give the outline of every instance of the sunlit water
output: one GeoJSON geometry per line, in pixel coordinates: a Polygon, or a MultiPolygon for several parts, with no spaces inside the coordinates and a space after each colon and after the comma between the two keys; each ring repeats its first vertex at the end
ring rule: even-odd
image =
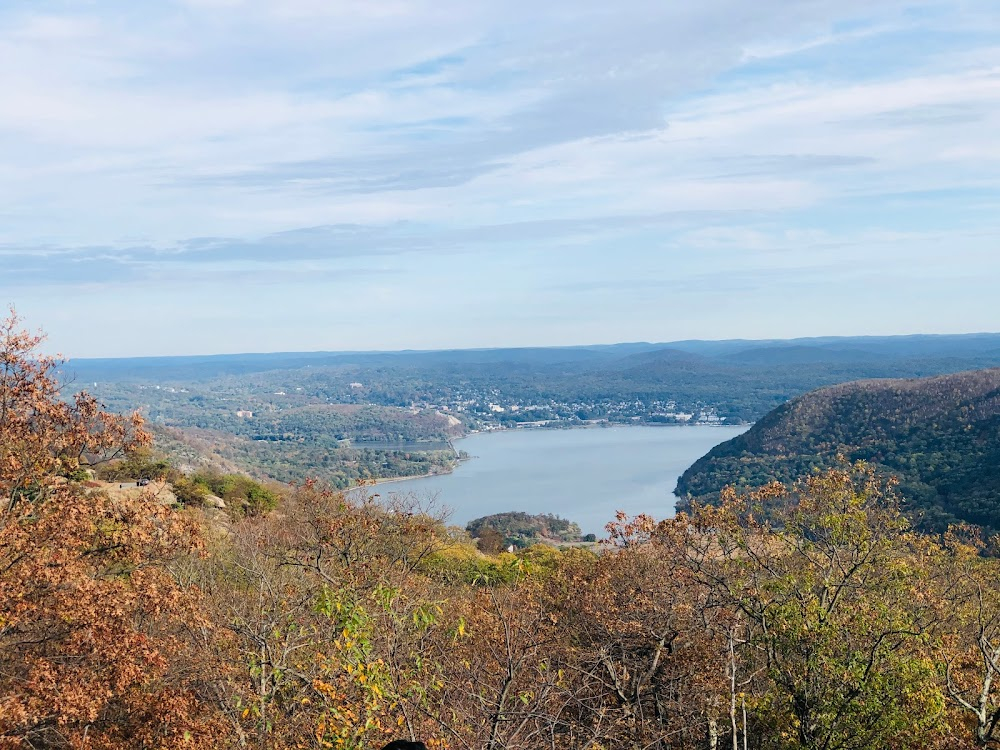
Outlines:
{"type": "Polygon", "coordinates": [[[675,499],[673,492],[679,475],[710,448],[743,432],[745,427],[706,426],[646,427],[639,426],[564,430],[520,430],[477,434],[455,442],[455,447],[473,456],[449,475],[387,483],[376,488],[382,494],[411,492],[422,498],[433,497],[453,511],[449,522],[461,525],[476,517],[507,511],[555,514],[579,523],[583,532],[603,536],[604,526],[620,508],[631,515],[646,513],[660,518],[674,514],[675,499]]]}

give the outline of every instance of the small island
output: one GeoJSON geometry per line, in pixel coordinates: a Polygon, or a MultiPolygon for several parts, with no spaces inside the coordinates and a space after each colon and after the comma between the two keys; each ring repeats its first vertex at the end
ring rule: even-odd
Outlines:
{"type": "Polygon", "coordinates": [[[582,535],[580,527],[577,523],[552,514],[541,514],[533,515],[523,512],[506,512],[486,516],[472,520],[467,524],[466,529],[477,541],[477,545],[482,552],[495,553],[507,547],[523,548],[539,543],[548,543],[552,544],[582,542],[597,542],[595,534],[582,535]]]}

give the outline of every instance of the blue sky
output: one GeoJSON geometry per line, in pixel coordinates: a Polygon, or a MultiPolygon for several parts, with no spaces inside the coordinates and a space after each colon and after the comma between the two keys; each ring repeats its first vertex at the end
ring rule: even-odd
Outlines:
{"type": "Polygon", "coordinates": [[[600,0],[178,0],[174,2],[5,0],[0,14],[0,303],[11,302],[31,326],[47,330],[51,348],[71,357],[293,350],[433,348],[1000,330],[1000,10],[994,0],[935,2],[848,0],[600,0]]]}

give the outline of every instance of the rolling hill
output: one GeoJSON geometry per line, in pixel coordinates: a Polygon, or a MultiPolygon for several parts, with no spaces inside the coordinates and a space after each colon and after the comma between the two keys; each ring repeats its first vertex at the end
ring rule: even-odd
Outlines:
{"type": "Polygon", "coordinates": [[[911,514],[922,528],[938,531],[959,520],[979,525],[993,533],[1000,531],[1000,367],[922,379],[862,380],[824,388],[800,396],[768,413],[746,433],[713,449],[683,473],[676,490],[682,505],[691,499],[712,502],[725,485],[754,488],[774,479],[785,482],[836,463],[840,454],[850,460],[865,460],[900,479],[900,491],[911,514]]]}

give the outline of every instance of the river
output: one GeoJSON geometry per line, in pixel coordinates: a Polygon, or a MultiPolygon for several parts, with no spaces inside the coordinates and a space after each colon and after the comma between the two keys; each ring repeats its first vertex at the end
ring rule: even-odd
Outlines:
{"type": "Polygon", "coordinates": [[[604,526],[620,508],[631,515],[646,513],[660,518],[674,514],[675,497],[672,493],[680,473],[715,445],[743,433],[745,426],[634,426],[582,429],[529,429],[475,434],[454,442],[457,449],[466,451],[473,458],[460,464],[452,474],[386,483],[377,488],[381,494],[414,492],[418,498],[432,498],[452,511],[450,523],[464,526],[470,519],[501,512],[551,513],[578,522],[584,534],[604,535],[604,526]]]}

